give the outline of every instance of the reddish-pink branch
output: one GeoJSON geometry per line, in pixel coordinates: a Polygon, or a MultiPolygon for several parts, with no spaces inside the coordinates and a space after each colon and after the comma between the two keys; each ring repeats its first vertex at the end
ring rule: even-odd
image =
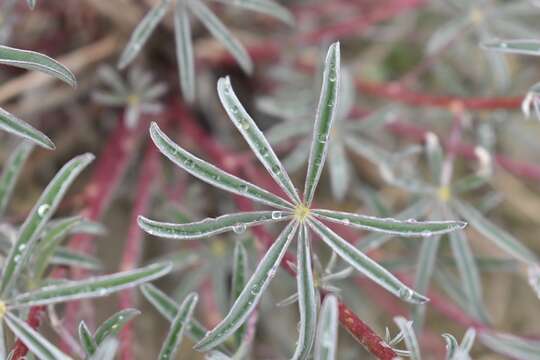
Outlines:
{"type": "MultiPolygon", "coordinates": [[[[151,142],[147,147],[143,161],[139,171],[138,182],[135,194],[135,198],[131,215],[129,228],[124,248],[120,267],[120,271],[127,271],[136,268],[140,263],[143,246],[142,242],[144,237],[142,232],[138,225],[137,219],[140,214],[145,214],[152,200],[152,191],[161,172],[161,168],[159,156],[159,151],[151,142]]],[[[128,323],[119,334],[120,340],[120,358],[124,360],[129,360],[134,359],[133,349],[134,337],[132,325],[128,323]]],[[[135,297],[136,293],[134,289],[128,289],[119,293],[119,305],[121,309],[136,307],[136,301],[135,297]]]]}
{"type": "MultiPolygon", "coordinates": [[[[46,310],[46,306],[35,306],[30,309],[28,316],[27,321],[26,321],[29,326],[34,329],[38,329],[41,323],[41,319],[46,310]]],[[[13,351],[13,355],[12,360],[21,360],[25,358],[28,352],[28,347],[19,339],[17,339],[14,346],[13,351]]]]}

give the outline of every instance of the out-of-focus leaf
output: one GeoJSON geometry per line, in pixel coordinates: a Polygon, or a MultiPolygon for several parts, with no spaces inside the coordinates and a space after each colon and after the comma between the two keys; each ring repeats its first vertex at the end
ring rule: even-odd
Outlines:
{"type": "Polygon", "coordinates": [[[338,98],[340,78],[340,46],[338,41],[329,47],[324,65],[323,82],[317,112],[314,128],[309,158],[304,191],[304,200],[306,207],[310,206],[325,162],[329,135],[335,115],[338,104],[338,98]]]}
{"type": "Polygon", "coordinates": [[[72,86],[76,86],[76,81],[75,77],[71,71],[57,61],[43,54],[32,51],[18,49],[0,45],[0,64],[9,65],[30,70],[36,70],[53,76],[63,81],[72,86]]]}
{"type": "Polygon", "coordinates": [[[271,0],[234,0],[230,1],[226,0],[213,0],[227,5],[231,5],[241,7],[258,12],[274,17],[290,25],[294,25],[294,17],[287,9],[287,8],[271,0]]]}
{"type": "Polygon", "coordinates": [[[27,346],[31,353],[35,354],[40,360],[72,360],[72,358],[66,355],[25,322],[8,312],[5,316],[4,320],[9,328],[15,335],[19,339],[27,346]]]}
{"type": "Polygon", "coordinates": [[[293,207],[289,202],[267,191],[248,182],[230,174],[194,156],[176,144],[161,131],[156,123],[152,123],[150,130],[151,137],[155,144],[164,155],[177,165],[192,175],[212,185],[222,189],[278,208],[289,209],[293,207]]]}
{"type": "Polygon", "coordinates": [[[509,334],[492,332],[483,332],[479,334],[480,341],[490,349],[499,353],[515,359],[540,360],[540,341],[536,340],[530,340],[517,337],[509,334]]]}
{"type": "Polygon", "coordinates": [[[95,352],[88,360],[112,360],[115,358],[118,347],[118,341],[114,338],[108,338],[100,345],[98,347],[95,352]]]}
{"type": "Polygon", "coordinates": [[[133,270],[118,273],[110,275],[100,276],[78,281],[69,281],[55,285],[46,286],[26,293],[18,294],[8,302],[8,307],[16,307],[16,308],[40,305],[47,305],[70,300],[83,299],[106,296],[114,292],[138,285],[156,279],[165,275],[170,272],[172,265],[168,263],[157,263],[133,270]]]}
{"type": "Polygon", "coordinates": [[[482,42],[481,47],[486,50],[499,51],[499,52],[510,53],[539,56],[540,54],[540,41],[536,40],[495,40],[495,41],[482,42]]]}
{"type": "Polygon", "coordinates": [[[19,119],[13,115],[1,108],[0,109],[0,129],[1,129],[29,140],[47,149],[54,149],[55,147],[53,143],[47,136],[24,121],[19,119]]]}
{"type": "Polygon", "coordinates": [[[478,211],[469,205],[463,202],[456,200],[452,200],[452,207],[478,231],[487,238],[493,242],[504,251],[518,259],[527,263],[538,263],[538,257],[511,235],[488,220],[478,211]]]}
{"type": "Polygon", "coordinates": [[[244,289],[231,308],[229,312],[221,322],[213,329],[207,333],[203,339],[196,344],[194,348],[199,351],[205,351],[211,349],[227,340],[228,337],[239,328],[257,305],[264,292],[275,275],[278,267],[286,251],[296,232],[298,226],[297,222],[293,222],[289,223],[263,257],[257,267],[255,271],[247,283],[244,289]]]}
{"type": "Polygon", "coordinates": [[[191,26],[189,16],[186,5],[184,1],[177,1],[174,16],[175,39],[176,45],[176,55],[178,64],[181,88],[183,97],[187,102],[192,103],[195,98],[195,69],[193,47],[191,36],[191,26]]]}
{"type": "Polygon", "coordinates": [[[230,119],[240,132],[256,156],[273,178],[289,197],[296,203],[300,203],[300,199],[296,190],[291,180],[262,132],[260,131],[255,122],[246,111],[234,92],[229,77],[218,79],[217,87],[219,98],[230,119]]]}
{"type": "Polygon", "coordinates": [[[233,230],[236,233],[242,233],[249,227],[261,224],[275,222],[288,219],[291,215],[285,212],[279,211],[258,211],[254,212],[249,212],[223,215],[217,218],[210,218],[197,222],[185,224],[164,223],[148,219],[139,215],[138,222],[139,226],[146,232],[152,235],[167,238],[181,240],[202,238],[233,230]]]}
{"type": "Polygon", "coordinates": [[[244,47],[225,26],[221,21],[202,1],[196,0],[187,0],[187,4],[191,10],[210,32],[230,53],[236,60],[240,66],[246,73],[251,74],[253,70],[253,64],[249,55],[244,47]]]}
{"type": "Polygon", "coordinates": [[[345,261],[357,270],[396,296],[411,303],[422,304],[429,300],[408,287],[400,281],[393,275],[374,261],[347,242],[322,223],[312,218],[307,221],[310,226],[330,248],[345,261]]]}
{"type": "Polygon", "coordinates": [[[2,217],[10,199],[20,173],[25,162],[33,148],[31,144],[27,142],[23,142],[17,146],[8,159],[5,164],[0,178],[0,217],[2,217]]]}
{"type": "Polygon", "coordinates": [[[184,332],[189,327],[194,310],[198,300],[198,295],[195,293],[190,293],[180,306],[175,317],[172,322],[167,336],[162,346],[158,359],[163,360],[176,359],[176,353],[181,344],[184,332]]]}
{"type": "Polygon", "coordinates": [[[17,278],[23,266],[32,252],[34,244],[44,227],[55,211],[70,185],[84,168],[95,158],[90,154],[85,154],[76,157],[64,165],[49,184],[22,225],[19,231],[17,240],[11,249],[5,264],[4,264],[0,286],[0,295],[5,294],[17,278]]]}
{"type": "Polygon", "coordinates": [[[329,163],[328,166],[330,176],[332,193],[336,199],[339,201],[343,200],[348,189],[351,178],[351,172],[349,162],[346,156],[346,151],[344,145],[340,142],[335,142],[329,145],[328,156],[329,163]]]}
{"type": "Polygon", "coordinates": [[[63,247],[58,247],[50,260],[50,264],[53,265],[67,266],[72,267],[90,270],[99,270],[103,268],[103,265],[99,259],[95,257],[87,255],[86,253],[77,252],[67,248],[63,247]]]}
{"type": "Polygon", "coordinates": [[[141,50],[154,30],[165,15],[172,0],[161,0],[145,15],[141,22],[137,25],[121,55],[118,64],[118,68],[123,69],[132,62],[141,50]]]}
{"type": "Polygon", "coordinates": [[[335,359],[337,346],[338,326],[339,319],[338,310],[338,302],[336,297],[332,294],[325,296],[322,304],[319,317],[320,318],[317,330],[317,337],[315,342],[314,357],[315,360],[331,360],[335,359]]]}

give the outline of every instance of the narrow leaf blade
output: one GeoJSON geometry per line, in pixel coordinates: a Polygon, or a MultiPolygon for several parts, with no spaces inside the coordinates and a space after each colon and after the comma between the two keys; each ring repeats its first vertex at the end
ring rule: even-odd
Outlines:
{"type": "Polygon", "coordinates": [[[184,99],[189,103],[193,103],[195,96],[195,69],[193,48],[191,30],[191,26],[189,16],[186,5],[184,1],[177,1],[174,16],[174,25],[176,48],[176,55],[178,64],[181,88],[184,99]]]}
{"type": "Polygon", "coordinates": [[[90,331],[86,325],[84,321],[81,321],[78,328],[79,340],[84,350],[87,355],[91,355],[95,353],[97,346],[95,341],[90,331]]]}
{"type": "Polygon", "coordinates": [[[152,123],[150,129],[150,134],[152,139],[161,152],[174,163],[192,175],[209,184],[238,195],[244,196],[271,206],[284,209],[291,209],[292,205],[285,200],[259,187],[226,172],[196,157],[176,144],[161,131],[156,123],[152,123]]]}
{"type": "Polygon", "coordinates": [[[43,54],[37,52],[19,49],[0,45],[0,64],[9,65],[29,70],[36,70],[53,76],[65,82],[71,86],[76,86],[76,81],[75,77],[71,71],[59,62],[43,54]]]}
{"type": "Polygon", "coordinates": [[[78,281],[73,281],[44,287],[25,293],[20,294],[14,297],[8,304],[12,307],[23,307],[52,304],[76,299],[101,297],[106,296],[114,292],[142,284],[142,283],[154,280],[163,276],[170,272],[172,265],[169,263],[158,263],[130,271],[120,272],[115,274],[100,276],[78,281]]]}
{"type": "Polygon", "coordinates": [[[94,335],[95,342],[98,346],[102,344],[107,338],[114,338],[122,329],[126,324],[137,316],[141,314],[140,310],[134,309],[123,309],[110,317],[101,324],[96,331],[94,335]]]}
{"type": "Polygon", "coordinates": [[[288,11],[288,9],[273,1],[267,0],[235,0],[231,1],[225,0],[213,0],[215,1],[230,5],[241,7],[261,13],[271,16],[284,22],[290,25],[293,25],[295,21],[292,13],[288,11]]]}
{"type": "Polygon", "coordinates": [[[163,360],[175,359],[177,350],[180,347],[183,336],[186,330],[190,325],[191,319],[196,305],[198,301],[198,295],[195,293],[190,293],[185,299],[180,306],[175,317],[172,322],[169,331],[161,349],[158,359],[163,360]]]}
{"type": "Polygon", "coordinates": [[[320,310],[320,318],[317,330],[317,339],[315,343],[314,356],[314,360],[334,360],[336,356],[339,316],[338,313],[338,303],[337,298],[331,294],[325,297],[320,310]]]}
{"type": "Polygon", "coordinates": [[[354,247],[326,226],[316,219],[312,218],[307,221],[310,226],[330,248],[344,260],[357,270],[396,296],[411,303],[421,304],[426,302],[428,299],[409,288],[388,271],[354,247]]]}
{"type": "Polygon", "coordinates": [[[0,109],[0,129],[19,136],[29,140],[40,146],[51,150],[55,148],[53,142],[44,134],[27,123],[1,108],[0,109]]]}
{"type": "Polygon", "coordinates": [[[300,199],[296,190],[289,176],[264,135],[257,126],[255,122],[247,112],[235,94],[230,81],[229,76],[218,80],[217,87],[219,98],[230,119],[242,135],[249,145],[251,149],[273,178],[285,192],[295,203],[299,203],[300,199]]]}
{"type": "Polygon", "coordinates": [[[222,343],[243,324],[252,311],[257,305],[267,287],[274,276],[281,261],[295,233],[298,226],[296,222],[291,222],[287,226],[281,233],[278,238],[269,249],[261,260],[252,276],[224,319],[213,329],[207,333],[203,339],[196,344],[194,348],[199,351],[207,351],[222,343]]]}
{"type": "Polygon", "coordinates": [[[304,201],[306,206],[310,206],[323,168],[326,157],[328,139],[338,104],[338,99],[340,76],[340,50],[339,41],[331,45],[327,53],[324,67],[323,82],[317,112],[314,128],[310,152],[304,192],[304,201]]]}
{"type": "Polygon", "coordinates": [[[280,211],[257,211],[253,212],[249,212],[224,215],[217,218],[208,218],[197,222],[182,224],[160,222],[148,219],[139,215],[138,222],[139,226],[146,232],[152,235],[177,240],[196,239],[210,236],[233,230],[235,233],[242,233],[249,227],[261,224],[275,222],[289,218],[290,214],[280,211]]]}
{"type": "Polygon", "coordinates": [[[2,217],[9,201],[23,166],[26,160],[32,151],[33,147],[29,142],[23,142],[17,146],[8,159],[3,168],[2,174],[0,177],[0,217],[2,217]]]}

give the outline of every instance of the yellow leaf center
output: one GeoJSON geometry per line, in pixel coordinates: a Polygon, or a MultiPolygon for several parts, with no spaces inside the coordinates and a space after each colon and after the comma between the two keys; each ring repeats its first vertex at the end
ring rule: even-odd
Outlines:
{"type": "Polygon", "coordinates": [[[450,199],[451,195],[451,191],[449,187],[447,186],[442,186],[438,189],[437,194],[438,196],[441,201],[446,202],[450,199]]]}
{"type": "Polygon", "coordinates": [[[295,219],[299,222],[303,222],[310,213],[310,209],[303,204],[299,204],[295,207],[294,211],[294,215],[295,219]]]}

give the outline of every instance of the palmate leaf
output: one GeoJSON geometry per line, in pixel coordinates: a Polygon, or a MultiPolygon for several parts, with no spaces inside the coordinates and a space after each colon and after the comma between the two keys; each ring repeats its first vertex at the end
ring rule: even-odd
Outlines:
{"type": "Polygon", "coordinates": [[[310,226],[329,247],[345,261],[357,270],[396,296],[411,303],[420,304],[425,303],[428,299],[409,288],[388,271],[350,244],[318,220],[314,218],[309,218],[308,223],[310,226]]]}
{"type": "Polygon", "coordinates": [[[253,64],[249,55],[244,47],[233,35],[213,12],[200,0],[186,0],[189,7],[193,13],[203,24],[208,30],[230,53],[236,60],[240,66],[246,73],[251,74],[253,70],[253,64]]]}
{"type": "Polygon", "coordinates": [[[267,140],[254,121],[244,108],[233,91],[229,77],[218,79],[217,89],[220,100],[229,117],[248,143],[251,149],[273,178],[285,192],[296,204],[300,203],[300,199],[296,190],[290,178],[267,140]]]}
{"type": "Polygon", "coordinates": [[[536,40],[496,40],[482,43],[481,46],[483,49],[502,52],[507,53],[513,53],[518,54],[540,56],[540,41],[536,40]]]}
{"type": "Polygon", "coordinates": [[[0,109],[0,129],[27,139],[36,144],[47,149],[54,149],[55,147],[53,143],[47,136],[24,121],[19,119],[13,115],[1,108],[0,109]]]}
{"type": "Polygon", "coordinates": [[[403,237],[417,236],[426,237],[448,233],[465,227],[467,223],[460,221],[427,221],[405,220],[405,221],[389,218],[380,218],[369,216],[330,210],[318,210],[312,210],[313,215],[322,219],[366,230],[381,232],[389,234],[399,235],[403,237]]]}
{"type": "Polygon", "coordinates": [[[127,323],[137,316],[141,314],[140,310],[135,309],[127,308],[129,309],[124,309],[116,313],[110,317],[101,324],[96,331],[94,335],[95,342],[98,346],[105,342],[109,338],[114,338],[123,328],[127,323]]]}
{"type": "Polygon", "coordinates": [[[317,319],[317,301],[313,274],[312,270],[310,242],[307,225],[302,223],[299,232],[298,240],[297,263],[297,280],[298,302],[300,317],[299,335],[294,355],[293,354],[292,359],[299,360],[308,358],[315,339],[317,319]]]}
{"type": "Polygon", "coordinates": [[[98,276],[78,281],[70,281],[43,287],[29,292],[18,294],[7,302],[9,308],[18,308],[31,306],[52,304],[72,300],[102,297],[121,290],[139,285],[145,282],[151,281],[161,277],[170,272],[172,265],[169,263],[157,263],[134,270],[116,273],[111,275],[98,276]]]}
{"type": "Polygon", "coordinates": [[[184,1],[177,1],[174,16],[174,25],[176,48],[176,54],[179,71],[180,84],[183,97],[188,103],[192,103],[195,98],[195,69],[193,49],[191,34],[191,26],[187,7],[184,1]]]}
{"type": "Polygon", "coordinates": [[[337,298],[331,294],[324,297],[319,316],[319,320],[317,330],[317,337],[315,342],[314,355],[314,360],[334,360],[336,356],[338,329],[339,318],[338,309],[338,303],[337,298]]]}
{"type": "Polygon", "coordinates": [[[217,218],[208,218],[204,220],[196,222],[184,224],[179,224],[159,222],[148,219],[139,215],[138,222],[139,226],[146,232],[152,235],[167,238],[180,240],[191,239],[196,239],[210,236],[232,230],[237,233],[245,231],[247,227],[284,220],[291,217],[290,213],[279,211],[257,211],[253,212],[249,212],[223,215],[217,218]]]}
{"type": "Polygon", "coordinates": [[[150,134],[153,141],[162,153],[174,163],[192,175],[212,185],[232,193],[247,197],[253,200],[272,206],[283,209],[292,209],[294,206],[287,201],[261,188],[228,173],[196,157],[176,144],[161,131],[156,123],[152,123],[150,127],[150,134]]]}
{"type": "Polygon", "coordinates": [[[76,81],[75,77],[71,71],[59,62],[43,54],[37,52],[19,49],[0,45],[0,64],[9,65],[29,70],[36,70],[53,76],[65,82],[71,86],[76,86],[76,81]]]}
{"type": "MultiPolygon", "coordinates": [[[[160,314],[172,322],[176,316],[179,305],[160,290],[151,284],[143,284],[140,288],[146,299],[157,309],[160,314]]],[[[192,319],[187,330],[188,334],[192,340],[197,341],[201,340],[207,332],[207,329],[195,319],[192,319]]]]}
{"type": "Polygon", "coordinates": [[[8,159],[4,166],[0,179],[0,217],[2,217],[15,187],[18,178],[24,164],[31,152],[33,147],[29,142],[23,142],[17,146],[8,159]]]}
{"type": "Polygon", "coordinates": [[[325,162],[329,135],[336,112],[340,78],[340,50],[339,41],[331,45],[327,53],[324,67],[323,82],[317,112],[314,128],[305,183],[304,196],[304,202],[307,207],[310,206],[325,162]]]}
{"type": "Polygon", "coordinates": [[[194,348],[199,351],[206,351],[211,349],[227,340],[227,338],[239,328],[257,305],[266,289],[275,275],[278,267],[286,251],[296,232],[298,226],[297,222],[294,221],[289,223],[262,258],[252,276],[224,319],[213,329],[207,333],[203,339],[196,344],[194,348]]]}
{"type": "Polygon", "coordinates": [[[144,17],[141,22],[137,25],[121,55],[117,67],[123,69],[133,61],[147,41],[150,36],[156,28],[165,15],[172,0],[160,0],[144,17]]]}
{"type": "Polygon", "coordinates": [[[473,227],[488,239],[492,241],[500,248],[517,259],[527,263],[538,263],[538,257],[507,232],[494,224],[487,219],[477,210],[465,203],[455,199],[451,202],[453,210],[454,208],[460,216],[469,221],[472,227],[473,227]]]}
{"type": "Polygon", "coordinates": [[[3,269],[2,277],[0,285],[0,295],[4,295],[10,288],[13,283],[17,278],[22,267],[31,253],[34,243],[42,230],[55,211],[70,185],[84,168],[95,158],[90,154],[85,154],[76,157],[64,165],[49,184],[22,225],[19,231],[17,240],[11,249],[3,269]]]}
{"type": "Polygon", "coordinates": [[[236,6],[251,10],[265,14],[271,16],[280,20],[290,25],[294,25],[294,16],[283,6],[273,1],[269,0],[212,0],[221,3],[228,5],[236,6]]]}
{"type": "Polygon", "coordinates": [[[180,306],[175,317],[171,323],[169,331],[161,349],[158,359],[163,360],[176,359],[176,353],[181,344],[184,332],[189,327],[194,310],[198,300],[198,295],[195,293],[190,293],[184,300],[180,306]]]}
{"type": "Polygon", "coordinates": [[[27,346],[29,350],[41,360],[72,360],[72,358],[66,355],[25,322],[8,312],[5,316],[4,320],[9,328],[15,335],[19,339],[27,346]]]}
{"type": "Polygon", "coordinates": [[[78,328],[79,340],[84,350],[87,355],[91,355],[95,353],[97,346],[97,345],[90,331],[84,321],[81,321],[78,328]]]}

